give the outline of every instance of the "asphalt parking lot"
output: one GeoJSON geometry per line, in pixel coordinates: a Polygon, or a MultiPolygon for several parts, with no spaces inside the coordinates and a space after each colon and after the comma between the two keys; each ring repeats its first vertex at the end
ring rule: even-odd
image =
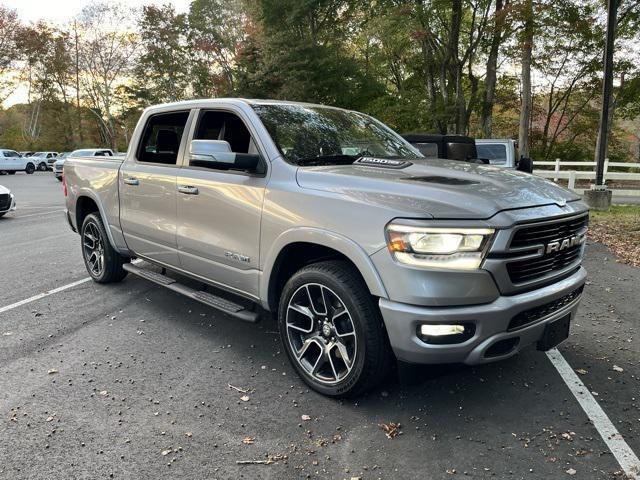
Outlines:
{"type": "MultiPolygon", "coordinates": [[[[458,477],[532,479],[564,478],[597,479],[627,478],[613,453],[546,355],[531,349],[508,361],[478,367],[452,366],[410,369],[358,401],[333,401],[307,389],[286,361],[273,320],[254,325],[237,322],[209,308],[132,276],[120,284],[102,286],[86,281],[23,304],[21,300],[86,279],[77,236],[70,231],[63,217],[64,202],[61,186],[50,172],[0,177],[0,184],[9,187],[17,197],[18,210],[0,219],[0,479],[141,478],[291,478],[434,479],[458,477]],[[399,423],[401,435],[388,439],[380,424],[399,423]]],[[[603,245],[589,243],[586,265],[591,276],[571,336],[559,350],[631,449],[640,454],[640,294],[640,270],[620,263],[603,245]]]]}

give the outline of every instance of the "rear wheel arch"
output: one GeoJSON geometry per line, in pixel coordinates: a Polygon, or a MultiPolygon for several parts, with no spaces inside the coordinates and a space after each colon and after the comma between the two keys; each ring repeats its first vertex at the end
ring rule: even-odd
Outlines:
{"type": "Polygon", "coordinates": [[[106,216],[103,210],[97,200],[88,194],[82,193],[76,198],[75,211],[76,227],[79,232],[86,217],[90,214],[94,213],[99,216],[102,222],[108,238],[108,241],[115,250],[121,250],[116,247],[116,244],[106,216]]]}

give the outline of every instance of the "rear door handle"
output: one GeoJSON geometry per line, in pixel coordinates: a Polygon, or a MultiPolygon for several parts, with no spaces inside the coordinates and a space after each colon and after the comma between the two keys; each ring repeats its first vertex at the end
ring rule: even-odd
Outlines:
{"type": "Polygon", "coordinates": [[[198,195],[199,192],[197,187],[185,185],[179,185],[177,190],[181,193],[191,195],[198,195]]]}
{"type": "Polygon", "coordinates": [[[128,185],[132,185],[135,186],[139,185],[139,181],[137,178],[131,177],[127,177],[129,178],[124,178],[124,183],[128,185]]]}

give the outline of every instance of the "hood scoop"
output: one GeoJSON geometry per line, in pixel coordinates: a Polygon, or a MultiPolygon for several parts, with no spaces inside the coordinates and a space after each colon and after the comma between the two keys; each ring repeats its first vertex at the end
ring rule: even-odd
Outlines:
{"type": "Polygon", "coordinates": [[[454,186],[473,185],[480,183],[475,181],[460,178],[440,176],[415,176],[406,178],[404,180],[420,182],[427,183],[434,183],[438,184],[454,186]]]}

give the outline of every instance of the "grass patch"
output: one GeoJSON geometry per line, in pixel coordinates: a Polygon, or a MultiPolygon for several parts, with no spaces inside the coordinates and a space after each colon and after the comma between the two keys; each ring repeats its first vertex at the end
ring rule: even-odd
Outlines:
{"type": "Polygon", "coordinates": [[[590,218],[589,237],[593,240],[600,242],[606,245],[624,262],[635,266],[640,267],[640,205],[631,205],[627,206],[615,205],[607,212],[602,212],[594,211],[590,212],[590,218]]]}

